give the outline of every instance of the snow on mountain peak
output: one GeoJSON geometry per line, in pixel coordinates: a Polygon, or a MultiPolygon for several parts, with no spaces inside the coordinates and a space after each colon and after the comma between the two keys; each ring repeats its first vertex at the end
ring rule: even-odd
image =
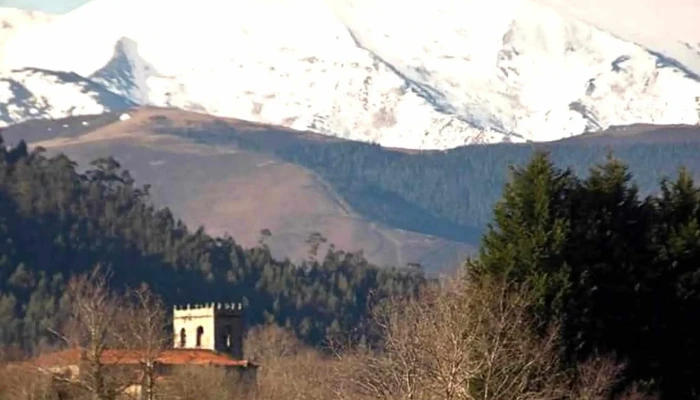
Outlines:
{"type": "MultiPolygon", "coordinates": [[[[201,0],[194,9],[190,3],[161,0],[96,0],[50,23],[13,34],[0,55],[0,66],[8,70],[31,67],[51,71],[73,71],[117,98],[140,104],[178,107],[218,115],[280,125],[396,147],[413,148],[448,148],[466,144],[506,141],[553,140],[614,125],[634,123],[699,123],[700,80],[671,59],[616,37],[554,7],[529,0],[421,0],[413,2],[394,0],[301,0],[293,3],[280,0],[201,0]]],[[[67,110],[65,98],[52,98],[46,107],[67,110]]],[[[0,119],[18,122],[26,112],[6,116],[0,107],[0,119]]]]}
{"type": "Polygon", "coordinates": [[[0,126],[5,126],[14,122],[38,118],[58,119],[70,115],[98,114],[114,110],[121,110],[131,108],[136,104],[129,99],[114,94],[101,86],[74,73],[57,72],[31,68],[24,68],[0,77],[0,126]]]}
{"type": "Polygon", "coordinates": [[[536,0],[541,3],[554,8],[568,17],[574,17],[631,42],[637,43],[656,52],[680,61],[696,75],[700,75],[700,53],[692,49],[692,43],[697,43],[700,37],[700,27],[697,22],[700,11],[700,2],[693,0],[665,0],[661,13],[658,0],[536,0]]]}

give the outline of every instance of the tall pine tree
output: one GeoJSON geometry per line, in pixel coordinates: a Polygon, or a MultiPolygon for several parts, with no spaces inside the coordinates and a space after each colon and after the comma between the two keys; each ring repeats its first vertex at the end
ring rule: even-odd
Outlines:
{"type": "Polygon", "coordinates": [[[581,360],[599,352],[613,352],[627,361],[641,346],[641,336],[635,332],[641,323],[640,319],[643,302],[640,293],[645,290],[643,283],[648,270],[651,255],[647,244],[650,224],[650,211],[644,202],[639,200],[637,187],[633,183],[627,166],[609,154],[606,162],[591,168],[589,177],[582,182],[571,197],[571,219],[572,227],[567,245],[566,258],[571,267],[570,284],[564,312],[564,334],[569,355],[581,360]]]}
{"type": "Polygon", "coordinates": [[[496,205],[494,211],[494,223],[488,226],[488,231],[483,237],[478,260],[468,263],[467,268],[470,276],[477,279],[496,277],[505,279],[513,283],[533,285],[537,298],[533,300],[539,315],[547,320],[561,308],[562,296],[567,287],[569,268],[564,259],[564,251],[570,229],[568,200],[570,191],[575,187],[576,180],[569,169],[562,170],[555,167],[547,153],[537,152],[525,167],[512,167],[510,180],[505,187],[502,199],[496,205]]]}

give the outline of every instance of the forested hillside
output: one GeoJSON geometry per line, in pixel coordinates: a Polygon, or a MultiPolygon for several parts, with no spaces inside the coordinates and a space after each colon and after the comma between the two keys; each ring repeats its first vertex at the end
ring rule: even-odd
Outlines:
{"type": "Polygon", "coordinates": [[[89,270],[98,263],[110,266],[114,272],[116,285],[148,283],[170,304],[179,303],[242,301],[247,308],[247,317],[250,324],[271,320],[290,326],[303,338],[312,343],[321,340],[329,333],[360,328],[368,297],[413,292],[424,279],[421,272],[416,270],[380,269],[368,264],[360,254],[350,254],[332,248],[316,262],[311,243],[310,260],[302,265],[272,259],[261,235],[261,246],[244,250],[230,237],[211,237],[202,229],[189,229],[166,209],[155,209],[149,202],[148,187],[137,187],[127,172],[112,158],[96,160],[83,174],[76,172],[76,164],[65,156],[45,157],[39,148],[29,154],[26,144],[22,143],[9,150],[0,144],[0,345],[19,345],[28,350],[49,338],[46,328],[53,325],[62,315],[61,294],[69,276],[89,270]]]}
{"type": "Polygon", "coordinates": [[[407,153],[364,143],[310,138],[276,131],[243,133],[224,123],[215,123],[208,126],[185,129],[162,128],[163,134],[177,134],[197,141],[215,145],[233,145],[245,148],[271,152],[281,158],[308,168],[316,172],[332,185],[356,211],[368,218],[381,221],[391,226],[471,243],[477,243],[487,223],[491,221],[493,208],[506,182],[510,165],[524,165],[536,149],[547,149],[556,165],[570,167],[574,172],[586,175],[590,166],[603,161],[610,150],[630,167],[643,195],[658,190],[658,182],[664,177],[673,176],[680,165],[684,165],[693,176],[700,176],[700,142],[691,137],[686,141],[663,141],[663,136],[656,142],[620,141],[611,145],[598,141],[589,144],[583,140],[532,145],[510,144],[462,147],[447,151],[434,151],[407,153]]]}
{"type": "MultiPolygon", "coordinates": [[[[213,238],[200,229],[191,232],[168,211],[149,206],[148,187],[138,187],[113,158],[97,160],[82,174],[66,156],[46,158],[40,148],[29,154],[23,142],[11,150],[0,149],[0,338],[4,345],[17,344],[29,350],[48,339],[47,332],[65,313],[63,289],[68,278],[99,263],[112,265],[117,288],[146,281],[169,302],[244,301],[251,325],[270,320],[286,326],[308,342],[316,344],[332,333],[373,334],[369,346],[342,346],[333,358],[283,353],[268,356],[266,365],[284,365],[285,375],[262,375],[279,398],[291,398],[284,390],[294,386],[302,397],[315,389],[320,400],[359,385],[347,398],[410,397],[409,393],[423,393],[423,398],[483,398],[640,399],[642,393],[658,394],[660,399],[697,399],[700,387],[698,308],[700,304],[700,190],[688,169],[673,171],[682,163],[698,172],[694,143],[621,146],[610,155],[603,146],[552,144],[552,155],[540,152],[531,158],[524,147],[493,146],[417,156],[350,144],[342,155],[337,141],[274,141],[264,135],[239,137],[268,141],[238,144],[252,146],[265,144],[270,152],[314,161],[318,172],[336,164],[337,185],[355,173],[358,188],[394,188],[431,186],[442,171],[456,179],[473,179],[475,183],[461,182],[463,190],[478,196],[476,188],[507,183],[492,190],[499,193],[477,257],[468,261],[460,276],[429,286],[419,269],[376,269],[357,254],[347,254],[332,248],[321,262],[314,261],[321,235],[309,237],[309,261],[299,265],[272,259],[264,241],[269,232],[261,232],[261,245],[246,251],[229,238],[213,238]],[[460,173],[443,170],[446,159],[457,169],[460,151],[483,157],[483,163],[461,159],[468,168],[460,173]],[[395,299],[367,311],[372,300],[393,295],[419,294],[409,299],[395,299]],[[568,155],[579,163],[570,168],[556,167],[568,155]],[[488,159],[509,148],[515,152],[506,160],[488,159]],[[310,370],[327,372],[323,382],[315,381],[310,370]],[[501,394],[486,395],[492,388],[507,382],[501,394]],[[508,160],[523,164],[506,174],[508,160]],[[637,160],[636,171],[619,158],[637,160]],[[484,166],[503,168],[502,178],[484,166]],[[415,184],[408,179],[401,167],[415,174],[415,184]],[[269,384],[285,380],[302,386],[269,384]],[[395,168],[395,183],[385,174],[395,168]],[[333,164],[332,153],[346,163],[333,164]],[[415,374],[416,380],[400,379],[406,374],[415,374]],[[356,165],[365,165],[364,173],[354,171],[356,165]],[[422,171],[407,160],[429,168],[422,171]],[[665,174],[672,179],[657,182],[665,174]]],[[[426,204],[442,204],[447,191],[425,199],[426,204]]],[[[261,337],[257,349],[275,341],[261,337]]]]}

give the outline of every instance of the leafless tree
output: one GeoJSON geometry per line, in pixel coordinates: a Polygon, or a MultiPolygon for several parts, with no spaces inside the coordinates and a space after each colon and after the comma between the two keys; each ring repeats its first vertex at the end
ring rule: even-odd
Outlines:
{"type": "Polygon", "coordinates": [[[147,400],[151,400],[155,398],[158,371],[158,360],[164,351],[172,345],[172,338],[167,335],[168,322],[165,305],[162,299],[154,293],[145,283],[136,289],[128,290],[120,317],[121,323],[120,330],[117,334],[120,348],[130,351],[138,360],[138,370],[142,386],[143,397],[147,400]]]}
{"type": "Polygon", "coordinates": [[[246,352],[252,360],[260,365],[260,369],[257,375],[257,389],[253,395],[244,398],[259,400],[316,400],[339,399],[336,394],[337,382],[335,371],[338,367],[335,359],[303,344],[291,330],[285,329],[274,324],[269,324],[264,326],[253,328],[248,334],[245,342],[246,352]]]}
{"type": "Polygon", "coordinates": [[[247,332],[244,344],[245,350],[244,352],[248,358],[262,364],[272,361],[295,356],[304,348],[303,344],[297,337],[293,331],[281,327],[273,323],[266,324],[254,327],[247,332]]]}
{"type": "Polygon", "coordinates": [[[11,363],[4,363],[0,365],[0,400],[32,400],[49,399],[53,393],[50,379],[47,375],[39,373],[34,369],[23,364],[11,363]]]}
{"type": "Polygon", "coordinates": [[[575,397],[576,389],[572,389],[570,375],[562,367],[559,359],[557,330],[553,329],[543,338],[531,332],[531,322],[528,308],[531,298],[527,289],[509,285],[504,282],[467,282],[462,279],[452,279],[440,286],[426,289],[417,300],[390,300],[375,309],[373,319],[384,340],[381,347],[339,352],[338,356],[344,363],[339,372],[349,384],[348,391],[378,399],[511,400],[578,398],[602,399],[601,395],[610,385],[615,376],[587,376],[588,397],[575,397]]]}
{"type": "Polygon", "coordinates": [[[122,347],[130,350],[138,356],[140,374],[142,378],[142,391],[146,400],[151,400],[155,398],[158,371],[157,363],[163,351],[172,345],[172,338],[166,333],[168,323],[166,307],[161,298],[152,292],[147,285],[143,285],[138,288],[128,292],[123,319],[123,331],[119,335],[122,347]]]}
{"type": "Polygon", "coordinates": [[[190,366],[182,366],[173,371],[173,372],[162,385],[162,389],[158,391],[155,398],[165,400],[209,400],[232,399],[246,399],[251,398],[244,396],[236,378],[235,373],[216,367],[192,365],[190,366]]]}
{"type": "Polygon", "coordinates": [[[54,374],[54,379],[76,386],[94,399],[111,400],[124,393],[133,382],[133,369],[120,365],[119,360],[112,360],[108,363],[105,362],[105,352],[112,348],[119,347],[124,330],[124,322],[128,316],[124,312],[127,307],[122,298],[109,288],[108,281],[111,276],[110,270],[98,265],[91,272],[71,279],[68,284],[66,292],[68,303],[68,315],[61,328],[52,330],[70,349],[78,350],[80,357],[78,377],[54,374]]]}
{"type": "MultiPolygon", "coordinates": [[[[592,400],[611,399],[613,386],[622,376],[625,364],[615,361],[611,356],[592,356],[590,359],[577,365],[573,372],[574,377],[572,390],[569,398],[577,400],[592,400]]],[[[618,395],[614,397],[619,400],[654,400],[658,399],[658,395],[648,394],[644,393],[634,384],[618,395]]]]}

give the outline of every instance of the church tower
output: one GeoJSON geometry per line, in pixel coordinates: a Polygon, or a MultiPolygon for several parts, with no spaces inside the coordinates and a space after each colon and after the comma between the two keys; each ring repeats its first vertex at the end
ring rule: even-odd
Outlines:
{"type": "Polygon", "coordinates": [[[173,315],[174,349],[205,349],[228,354],[236,359],[243,359],[243,312],[241,303],[225,304],[204,304],[181,306],[174,306],[173,315]]]}

